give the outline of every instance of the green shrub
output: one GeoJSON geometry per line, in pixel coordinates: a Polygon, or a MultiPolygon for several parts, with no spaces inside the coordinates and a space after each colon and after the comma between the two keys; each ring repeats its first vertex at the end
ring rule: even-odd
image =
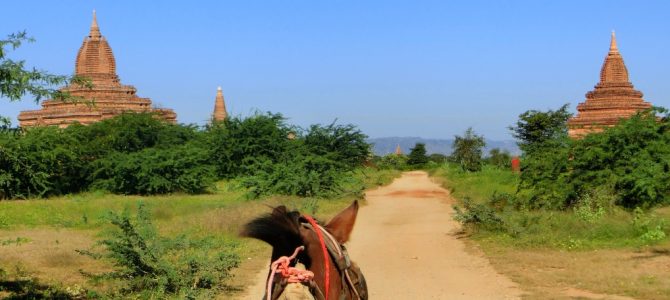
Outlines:
{"type": "Polygon", "coordinates": [[[74,124],[64,129],[53,127],[28,128],[21,134],[9,129],[9,125],[0,120],[0,199],[9,199],[50,196],[95,189],[100,189],[123,194],[160,194],[177,192],[202,193],[217,179],[245,178],[256,195],[275,193],[304,196],[322,196],[340,192],[337,181],[349,172],[362,165],[369,157],[370,147],[365,141],[366,136],[353,125],[314,125],[304,132],[288,125],[280,114],[256,114],[248,118],[235,117],[210,125],[203,130],[195,126],[165,123],[153,114],[141,113],[126,113],[86,126],[74,124]]]}
{"type": "Polygon", "coordinates": [[[407,169],[407,162],[408,158],[404,155],[388,154],[387,155],[380,157],[376,163],[377,167],[384,170],[403,170],[407,169]]]}
{"type": "Polygon", "coordinates": [[[23,198],[47,196],[80,191],[85,177],[84,169],[85,165],[80,159],[79,144],[77,140],[63,133],[63,130],[55,127],[38,127],[26,131],[23,135],[5,134],[0,134],[0,198],[23,198]]]}
{"type": "Polygon", "coordinates": [[[341,193],[340,181],[345,174],[337,168],[339,163],[322,156],[310,155],[298,155],[274,164],[268,160],[259,162],[252,167],[257,171],[254,174],[243,179],[243,185],[249,189],[249,193],[251,197],[256,198],[263,195],[276,194],[301,196],[302,197],[326,197],[335,195],[341,193]]]}
{"type": "Polygon", "coordinates": [[[667,116],[661,119],[657,118],[657,113],[666,113],[662,108],[642,112],[599,134],[591,134],[574,144],[574,158],[569,165],[574,171],[569,174],[570,183],[577,192],[597,186],[607,185],[612,186],[619,197],[617,203],[628,208],[633,208],[639,206],[648,207],[670,203],[670,125],[667,116]]]}
{"type": "Polygon", "coordinates": [[[256,114],[246,118],[236,117],[228,118],[224,121],[210,126],[205,133],[207,147],[211,163],[215,166],[218,177],[223,178],[231,178],[251,175],[255,172],[254,165],[260,162],[268,161],[272,163],[280,161],[299,141],[289,140],[289,134],[296,131],[285,123],[285,118],[280,114],[256,114]]]}
{"type": "Polygon", "coordinates": [[[462,201],[462,208],[455,205],[453,206],[455,213],[453,218],[468,228],[473,229],[483,229],[493,231],[503,230],[505,228],[503,219],[498,214],[494,208],[487,204],[476,203],[465,197],[462,201]]]}
{"type": "Polygon", "coordinates": [[[604,193],[600,192],[595,192],[593,193],[588,193],[581,197],[573,207],[573,211],[579,218],[588,223],[594,223],[601,219],[605,215],[606,211],[606,207],[603,203],[604,193]]]}
{"type": "Polygon", "coordinates": [[[191,193],[202,193],[212,186],[215,180],[214,167],[208,164],[208,158],[204,149],[188,144],[168,149],[149,148],[141,151],[127,154],[117,152],[109,155],[93,163],[91,179],[93,189],[102,189],[121,194],[161,194],[178,192],[191,193]]]}
{"type": "Polygon", "coordinates": [[[578,204],[580,196],[600,187],[607,187],[616,198],[616,203],[627,208],[656,206],[670,204],[670,123],[667,115],[661,117],[657,116],[668,112],[664,109],[657,108],[641,112],[600,133],[592,133],[579,140],[571,140],[566,136],[567,128],[565,121],[569,115],[565,111],[565,106],[557,111],[526,113],[521,115],[518,127],[514,129],[524,152],[522,159],[522,171],[519,189],[530,192],[529,207],[534,208],[564,209],[578,204]]]}
{"type": "Polygon", "coordinates": [[[658,242],[666,238],[666,234],[664,230],[665,226],[665,220],[649,215],[640,208],[638,206],[633,212],[634,216],[633,221],[633,226],[638,234],[641,240],[648,244],[653,244],[658,242]]]}
{"type": "Polygon", "coordinates": [[[235,251],[236,245],[230,242],[218,240],[212,236],[199,239],[189,238],[188,234],[170,238],[160,236],[151,222],[147,209],[140,203],[136,218],[132,220],[127,210],[120,214],[110,213],[109,219],[116,229],[112,231],[110,237],[99,242],[106,251],[99,253],[88,250],[79,250],[78,253],[97,259],[108,259],[114,264],[114,271],[99,274],[83,273],[95,280],[118,282],[121,288],[113,290],[109,295],[113,298],[127,298],[133,295],[146,299],[156,299],[168,296],[177,296],[181,298],[212,297],[213,291],[222,286],[222,281],[231,276],[231,271],[239,265],[240,260],[235,251]]]}
{"type": "Polygon", "coordinates": [[[111,118],[85,126],[77,124],[71,125],[65,129],[66,133],[74,137],[82,144],[82,148],[88,160],[92,160],[103,157],[107,154],[113,152],[130,153],[153,147],[166,148],[184,144],[197,137],[197,126],[170,124],[158,118],[152,113],[135,113],[127,112],[111,118]]]}
{"type": "Polygon", "coordinates": [[[313,155],[322,156],[327,158],[342,165],[343,170],[350,171],[357,167],[361,166],[368,158],[370,154],[370,145],[366,142],[367,136],[353,125],[337,125],[333,123],[327,126],[317,125],[311,125],[304,137],[304,144],[306,151],[313,155]]]}

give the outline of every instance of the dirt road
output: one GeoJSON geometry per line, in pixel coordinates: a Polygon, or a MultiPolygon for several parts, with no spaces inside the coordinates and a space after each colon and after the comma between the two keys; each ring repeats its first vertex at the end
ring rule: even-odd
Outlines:
{"type": "MultiPolygon", "coordinates": [[[[360,209],[351,240],[348,244],[349,253],[362,269],[367,280],[371,299],[518,299],[521,292],[511,280],[495,272],[486,259],[466,252],[464,244],[455,234],[459,226],[452,218],[451,200],[448,191],[431,181],[425,172],[407,172],[390,185],[368,192],[366,196],[368,204],[360,209]]],[[[253,293],[243,299],[259,300],[262,296],[262,281],[267,273],[263,270],[258,277],[258,284],[248,290],[253,293]]]]}

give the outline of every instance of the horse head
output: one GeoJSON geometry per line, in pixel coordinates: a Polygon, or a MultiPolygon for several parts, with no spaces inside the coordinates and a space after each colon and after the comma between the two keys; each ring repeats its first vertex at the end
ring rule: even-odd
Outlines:
{"type": "MultiPolygon", "coordinates": [[[[261,240],[272,246],[272,253],[271,260],[275,263],[293,255],[294,259],[289,262],[292,267],[298,266],[303,267],[314,276],[303,283],[316,299],[322,300],[361,299],[367,299],[367,287],[363,276],[356,264],[351,261],[343,244],[348,241],[354,225],[359,207],[358,202],[354,201],[351,205],[339,213],[329,222],[323,226],[314,221],[310,216],[301,214],[297,211],[290,211],[284,206],[275,207],[271,213],[253,220],[245,225],[241,235],[261,240]]],[[[290,281],[285,278],[278,276],[268,284],[271,291],[266,297],[275,300],[290,281]]],[[[271,269],[268,278],[273,279],[274,273],[279,271],[271,269]]]]}

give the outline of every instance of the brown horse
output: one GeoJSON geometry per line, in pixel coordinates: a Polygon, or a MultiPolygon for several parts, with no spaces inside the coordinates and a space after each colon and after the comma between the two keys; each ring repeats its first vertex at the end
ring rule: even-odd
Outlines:
{"type": "MultiPolygon", "coordinates": [[[[350,260],[343,244],[348,240],[356,219],[358,208],[358,201],[354,203],[342,211],[324,226],[318,225],[308,215],[302,215],[296,211],[288,211],[285,206],[276,207],[270,214],[258,218],[248,223],[244,228],[241,235],[258,239],[264,241],[273,247],[271,260],[274,262],[283,256],[290,256],[299,246],[304,246],[304,251],[298,252],[296,259],[291,264],[299,263],[313,273],[313,278],[306,285],[315,299],[341,300],[350,299],[367,299],[367,289],[364,277],[357,266],[350,260]],[[329,283],[326,287],[326,277],[329,277],[329,283]],[[329,269],[328,276],[325,269],[329,269]],[[328,251],[328,255],[323,254],[328,251]]],[[[272,284],[271,299],[277,299],[287,284],[279,275],[272,284]]],[[[273,273],[271,269],[269,276],[273,273]]]]}

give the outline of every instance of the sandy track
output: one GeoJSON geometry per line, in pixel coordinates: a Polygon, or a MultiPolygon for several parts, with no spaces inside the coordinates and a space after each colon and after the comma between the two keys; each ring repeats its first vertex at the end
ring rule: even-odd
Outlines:
{"type": "MultiPolygon", "coordinates": [[[[390,185],[368,192],[366,196],[368,204],[360,209],[352,237],[348,247],[352,259],[359,264],[367,280],[371,299],[518,299],[521,292],[512,281],[496,272],[485,258],[465,252],[465,245],[454,235],[460,226],[452,218],[451,200],[448,191],[431,181],[425,172],[406,172],[390,185]]],[[[267,273],[263,270],[258,277],[259,283],[249,289],[250,294],[243,299],[259,300],[262,296],[262,281],[267,273]]]]}

